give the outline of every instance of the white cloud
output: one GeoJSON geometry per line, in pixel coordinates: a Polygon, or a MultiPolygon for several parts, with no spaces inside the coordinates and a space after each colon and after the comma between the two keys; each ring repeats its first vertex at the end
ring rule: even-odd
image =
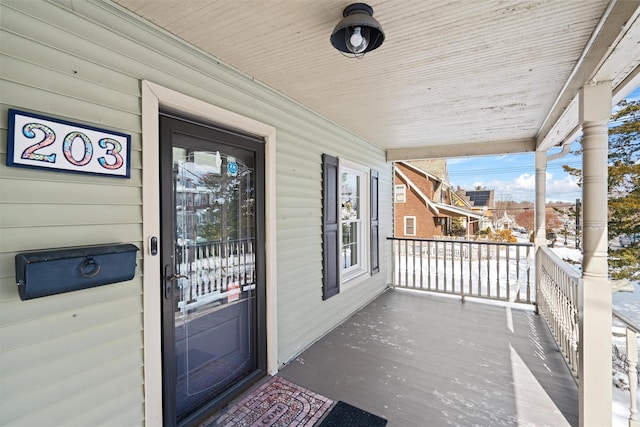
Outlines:
{"type": "MultiPolygon", "coordinates": [[[[535,191],[535,175],[527,174],[526,173],[517,177],[514,181],[514,186],[522,190],[530,190],[535,191]]],[[[549,174],[547,174],[547,181],[549,178],[549,174]]]]}
{"type": "Polygon", "coordinates": [[[567,175],[559,179],[553,180],[548,175],[547,180],[546,196],[548,201],[549,200],[575,201],[576,198],[581,198],[581,189],[578,185],[576,178],[570,175],[567,175]]]}
{"type": "MultiPolygon", "coordinates": [[[[497,179],[489,181],[475,181],[470,189],[474,189],[479,186],[489,189],[495,190],[495,200],[535,201],[535,175],[524,173],[508,181],[497,179]]],[[[575,178],[567,175],[555,180],[552,173],[546,172],[546,197],[547,201],[563,201],[572,202],[581,197],[581,190],[578,186],[575,178]]]]}

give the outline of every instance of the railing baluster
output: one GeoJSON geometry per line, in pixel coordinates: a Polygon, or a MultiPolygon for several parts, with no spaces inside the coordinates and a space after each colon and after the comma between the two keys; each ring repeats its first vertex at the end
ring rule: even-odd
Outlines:
{"type": "Polygon", "coordinates": [[[510,300],[510,267],[511,269],[510,262],[511,249],[509,246],[505,246],[506,254],[506,268],[507,272],[506,277],[506,298],[509,302],[510,300]]]}
{"type": "Polygon", "coordinates": [[[520,275],[520,248],[518,245],[516,248],[516,295],[515,300],[518,302],[522,301],[521,300],[521,296],[520,275]]]}
{"type": "Polygon", "coordinates": [[[638,375],[637,369],[638,359],[638,340],[637,336],[638,332],[633,330],[627,326],[626,331],[626,354],[628,365],[628,374],[630,393],[630,425],[637,425],[639,420],[637,403],[638,375]]]}
{"type": "Polygon", "coordinates": [[[246,260],[245,256],[244,243],[239,242],[238,246],[239,250],[238,255],[238,266],[239,264],[238,275],[239,275],[241,291],[242,291],[242,287],[246,284],[246,260]]]}
{"type": "Polygon", "coordinates": [[[423,289],[423,242],[421,241],[419,242],[420,258],[420,288],[423,289]]]}
{"type": "Polygon", "coordinates": [[[405,240],[404,243],[405,266],[405,279],[404,286],[408,287],[408,241],[405,240]]]}
{"type": "MultiPolygon", "coordinates": [[[[561,260],[547,248],[541,246],[535,255],[539,258],[540,271],[537,271],[541,294],[536,296],[540,311],[547,323],[570,367],[575,377],[579,369],[578,350],[579,352],[578,333],[579,320],[578,309],[580,305],[578,299],[578,288],[582,282],[578,273],[561,260]]],[[[529,299],[529,285],[527,291],[529,299]]]]}
{"type": "Polygon", "coordinates": [[[397,245],[400,243],[394,240],[391,242],[392,256],[391,263],[391,267],[392,287],[395,287],[397,283],[396,282],[396,257],[398,256],[397,245]]]}
{"type": "Polygon", "coordinates": [[[440,289],[440,277],[439,273],[440,267],[440,248],[438,248],[438,242],[437,239],[435,243],[436,245],[436,291],[440,289]]]}
{"type": "Polygon", "coordinates": [[[463,265],[464,261],[463,246],[464,248],[463,243],[458,243],[459,250],[460,268],[460,292],[464,300],[464,269],[463,265]]]}
{"type": "Polygon", "coordinates": [[[469,286],[468,291],[469,295],[473,295],[473,288],[472,290],[473,285],[472,280],[472,259],[473,257],[472,252],[473,244],[469,242],[468,245],[468,251],[469,269],[468,284],[469,286]]]}
{"type": "Polygon", "coordinates": [[[623,333],[618,332],[619,326],[612,329],[613,336],[624,337],[626,349],[624,355],[624,359],[620,358],[622,365],[626,371],[628,380],[630,405],[629,406],[629,427],[640,427],[638,408],[638,335],[640,332],[640,325],[630,318],[614,309],[612,312],[613,318],[617,323],[619,322],[623,325],[624,329],[623,333]]]}
{"type": "Polygon", "coordinates": [[[454,250],[454,244],[453,242],[449,242],[448,260],[450,264],[450,278],[447,283],[451,285],[450,293],[455,293],[455,283],[454,262],[454,257],[455,259],[454,250]]]}
{"type": "Polygon", "coordinates": [[[443,251],[443,267],[444,283],[443,281],[444,287],[444,291],[446,292],[448,288],[447,271],[447,243],[445,240],[443,243],[444,248],[443,251]]]}
{"type": "Polygon", "coordinates": [[[427,275],[428,280],[428,284],[427,288],[430,290],[432,288],[431,281],[431,259],[432,243],[430,240],[428,243],[427,241],[428,249],[427,253],[428,257],[428,277],[427,275]]]}
{"type": "Polygon", "coordinates": [[[459,295],[462,299],[467,297],[496,299],[507,301],[523,302],[519,284],[524,273],[521,269],[526,264],[528,269],[529,261],[521,258],[525,252],[529,256],[532,245],[528,243],[515,243],[477,242],[455,240],[389,238],[392,242],[392,286],[459,295]],[[516,294],[512,296],[511,285],[516,284],[516,294]],[[526,250],[521,251],[519,246],[527,246],[526,250]],[[506,282],[506,291],[501,288],[506,282]]]}
{"type": "Polygon", "coordinates": [[[240,286],[240,253],[239,242],[235,242],[234,246],[235,246],[234,268],[234,276],[236,283],[237,281],[238,286],[240,286]]]}
{"type": "Polygon", "coordinates": [[[420,250],[416,251],[416,243],[418,242],[412,242],[411,246],[413,249],[413,266],[412,264],[413,270],[413,287],[416,288],[418,287],[418,273],[417,269],[418,261],[415,256],[421,256],[420,250]]]}
{"type": "Polygon", "coordinates": [[[223,273],[224,274],[223,279],[222,287],[224,292],[228,291],[229,277],[229,245],[228,241],[224,242],[222,247],[223,251],[223,273]]]}
{"type": "Polygon", "coordinates": [[[481,296],[482,292],[481,291],[481,282],[482,276],[481,272],[482,268],[481,269],[482,253],[482,245],[478,245],[478,283],[477,296],[481,296]]]}
{"type": "Polygon", "coordinates": [[[491,285],[490,281],[491,273],[490,261],[491,255],[491,246],[487,246],[487,295],[485,296],[490,297],[491,295],[491,285]]]}
{"type": "MultiPolygon", "coordinates": [[[[530,265],[530,255],[531,251],[530,250],[530,246],[527,246],[526,253],[526,262],[527,268],[526,270],[527,274],[526,291],[527,289],[526,295],[527,293],[527,303],[531,303],[532,302],[531,298],[531,294],[530,271],[531,266],[530,265]]],[[[538,298],[536,294],[536,302],[538,298]]]]}
{"type": "Polygon", "coordinates": [[[498,299],[500,299],[501,294],[500,271],[500,246],[495,246],[496,252],[496,294],[498,299]]]}

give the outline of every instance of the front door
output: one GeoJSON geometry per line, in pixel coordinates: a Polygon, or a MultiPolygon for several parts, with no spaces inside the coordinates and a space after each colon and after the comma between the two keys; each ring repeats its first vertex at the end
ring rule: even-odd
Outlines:
{"type": "Polygon", "coordinates": [[[167,114],[160,117],[161,149],[161,250],[163,286],[163,400],[165,425],[192,425],[207,417],[244,390],[266,371],[264,212],[264,142],[255,137],[174,117],[167,114]]]}

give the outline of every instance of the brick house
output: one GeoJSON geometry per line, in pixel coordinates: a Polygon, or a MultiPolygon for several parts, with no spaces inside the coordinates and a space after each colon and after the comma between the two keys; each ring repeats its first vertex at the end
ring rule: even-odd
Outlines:
{"type": "Polygon", "coordinates": [[[446,159],[427,160],[395,163],[394,176],[394,206],[395,210],[394,231],[396,237],[431,238],[435,236],[450,235],[453,222],[453,218],[463,218],[462,224],[467,228],[467,236],[473,235],[478,230],[478,222],[483,217],[482,213],[473,211],[468,201],[456,194],[449,183],[446,163],[446,159]]]}

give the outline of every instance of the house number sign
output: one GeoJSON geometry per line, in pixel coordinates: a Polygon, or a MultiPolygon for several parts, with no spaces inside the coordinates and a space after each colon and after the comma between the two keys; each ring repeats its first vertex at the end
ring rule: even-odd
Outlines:
{"type": "Polygon", "coordinates": [[[10,108],[8,124],[7,166],[43,168],[65,171],[105,175],[130,178],[130,161],[131,139],[130,135],[123,134],[11,109],[10,108]]]}

